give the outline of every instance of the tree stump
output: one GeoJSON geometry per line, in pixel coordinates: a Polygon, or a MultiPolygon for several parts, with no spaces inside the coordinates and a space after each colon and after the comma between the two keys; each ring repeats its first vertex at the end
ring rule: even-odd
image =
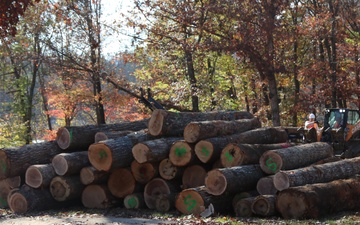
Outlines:
{"type": "Polygon", "coordinates": [[[274,181],[274,175],[268,175],[270,176],[266,176],[259,179],[257,183],[256,188],[259,194],[262,195],[274,195],[276,194],[278,190],[275,188],[274,181]]]}
{"type": "Polygon", "coordinates": [[[183,167],[193,163],[197,160],[198,160],[195,154],[194,149],[194,145],[186,142],[183,140],[179,140],[181,141],[177,141],[171,146],[169,154],[169,160],[176,166],[183,167]]]}
{"type": "Polygon", "coordinates": [[[109,131],[97,132],[95,135],[95,139],[94,143],[98,143],[98,142],[110,139],[115,139],[120,137],[125,136],[136,131],[131,130],[125,130],[123,131],[109,131]]]}
{"type": "Polygon", "coordinates": [[[336,180],[326,183],[322,183],[310,184],[302,186],[289,188],[278,193],[276,203],[277,210],[278,210],[284,219],[316,219],[338,212],[357,209],[360,207],[360,182],[359,178],[350,178],[352,179],[336,180]]]}
{"type": "Polygon", "coordinates": [[[61,176],[79,174],[82,168],[89,166],[90,166],[90,162],[88,156],[88,151],[81,151],[79,152],[65,153],[61,153],[55,156],[52,160],[52,164],[57,175],[61,176]]]}
{"type": "Polygon", "coordinates": [[[85,187],[80,181],[78,176],[67,176],[65,177],[61,176],[57,176],[52,179],[52,180],[49,187],[51,195],[52,195],[54,199],[60,202],[64,201],[68,201],[76,199],[81,199],[81,196],[83,191],[85,187]]]}
{"type": "Polygon", "coordinates": [[[123,201],[124,203],[124,207],[128,209],[138,209],[143,208],[145,207],[144,194],[143,192],[140,192],[136,193],[130,194],[125,197],[123,201]]]}
{"type": "Polygon", "coordinates": [[[23,176],[29,166],[36,164],[47,164],[51,162],[51,159],[62,151],[54,141],[46,142],[26,145],[20,147],[12,148],[5,148],[0,150],[0,179],[4,179],[10,177],[23,176]]]}
{"type": "Polygon", "coordinates": [[[169,136],[183,136],[184,130],[187,124],[194,121],[222,120],[229,120],[250,119],[254,117],[251,113],[244,111],[229,111],[207,112],[174,112],[158,109],[153,111],[148,125],[149,133],[154,136],[164,135],[169,136]]]}
{"type": "Polygon", "coordinates": [[[279,149],[286,148],[293,146],[289,143],[266,144],[240,144],[230,143],[225,146],[221,153],[220,157],[223,167],[230,167],[243,165],[254,164],[258,164],[259,160],[263,153],[269,150],[279,149]]]}
{"type": "Polygon", "coordinates": [[[154,163],[138,163],[135,159],[131,164],[131,171],[136,181],[141,184],[145,184],[158,175],[158,168],[159,168],[158,164],[154,163]]]}
{"type": "Polygon", "coordinates": [[[253,214],[252,208],[251,207],[256,197],[252,196],[251,197],[247,197],[242,199],[240,199],[235,203],[234,210],[236,217],[251,217],[253,214]]]}
{"type": "Polygon", "coordinates": [[[228,121],[223,120],[201,121],[197,121],[188,123],[184,129],[184,133],[183,135],[186,142],[191,143],[195,143],[203,139],[213,137],[230,135],[236,133],[241,133],[253,129],[262,127],[260,121],[258,118],[254,118],[250,119],[244,119],[228,121]]]}
{"type": "Polygon", "coordinates": [[[154,178],[154,179],[150,181],[145,185],[144,194],[144,198],[146,206],[150,209],[155,209],[157,196],[161,195],[163,194],[168,195],[172,193],[177,193],[181,190],[178,184],[170,181],[165,180],[161,178],[154,178]]]}
{"type": "Polygon", "coordinates": [[[101,171],[98,170],[91,166],[87,166],[87,167],[82,168],[80,172],[80,180],[83,185],[96,184],[101,184],[106,183],[109,177],[109,172],[101,171]]]}
{"type": "Polygon", "coordinates": [[[51,182],[51,181],[56,175],[53,165],[50,163],[48,164],[43,164],[33,165],[29,167],[26,171],[25,176],[25,183],[29,186],[33,188],[38,188],[42,187],[44,188],[49,186],[51,182]]]}
{"type": "Polygon", "coordinates": [[[141,184],[137,182],[136,181],[134,177],[129,168],[118,168],[113,170],[110,174],[107,185],[110,191],[115,197],[119,198],[123,198],[128,195],[134,193],[143,191],[144,185],[141,184]]]}
{"type": "Polygon", "coordinates": [[[256,197],[255,198],[251,206],[251,208],[252,212],[256,215],[263,216],[275,216],[277,213],[276,206],[276,196],[274,195],[260,195],[256,197]]]}
{"type": "Polygon", "coordinates": [[[200,187],[185,189],[180,192],[176,198],[175,202],[175,206],[177,210],[183,214],[192,214],[198,216],[211,204],[213,205],[215,213],[228,212],[232,210],[232,205],[228,203],[231,202],[233,196],[228,195],[224,195],[218,196],[212,195],[207,192],[205,186],[200,187]]]}
{"type": "Polygon", "coordinates": [[[179,178],[183,175],[184,171],[184,169],[185,168],[176,166],[167,158],[161,161],[159,165],[159,171],[160,177],[166,180],[174,180],[179,178]]]}
{"type": "Polygon", "coordinates": [[[119,203],[119,199],[116,199],[111,193],[106,185],[100,184],[90,184],[85,187],[82,193],[81,198],[82,203],[86,208],[105,209],[109,208],[119,203]]]}
{"type": "Polygon", "coordinates": [[[133,156],[137,162],[141,163],[150,162],[159,162],[163,160],[164,159],[168,158],[171,146],[175,143],[174,142],[178,141],[182,139],[181,137],[166,137],[164,138],[160,138],[143,142],[135,144],[132,149],[132,152],[133,156]]]}
{"type": "Polygon", "coordinates": [[[221,195],[225,193],[229,194],[233,194],[244,191],[254,190],[259,179],[265,176],[265,174],[257,163],[253,165],[247,165],[227,168],[215,169],[209,171],[205,179],[205,185],[209,194],[216,195],[221,195]]]}
{"type": "Polygon", "coordinates": [[[91,144],[95,143],[95,133],[103,131],[115,131],[134,130],[138,131],[139,130],[146,129],[149,120],[147,119],[131,122],[124,122],[116,124],[91,125],[83,126],[74,126],[62,127],[58,129],[56,139],[57,143],[61,149],[69,151],[74,149],[78,151],[81,149],[87,149],[91,144]]]}
{"type": "Polygon", "coordinates": [[[265,173],[270,174],[274,174],[281,170],[287,170],[304,167],[323,159],[327,158],[333,155],[333,150],[332,146],[327,143],[323,142],[315,142],[313,143],[303,144],[283,149],[271,150],[268,151],[262,155],[259,161],[261,167],[265,173]]]}
{"type": "Polygon", "coordinates": [[[205,178],[207,174],[208,170],[203,166],[196,164],[188,166],[187,166],[182,176],[182,189],[194,188],[200,186],[204,186],[205,184],[205,178]]]}
{"type": "Polygon", "coordinates": [[[306,184],[321,183],[329,182],[334,180],[341,179],[346,179],[351,177],[356,174],[360,173],[360,157],[355,157],[357,158],[346,159],[339,161],[305,167],[292,170],[285,171],[281,171],[275,174],[274,179],[274,185],[277,190],[281,191],[286,189],[290,187],[301,186],[306,184]]]}

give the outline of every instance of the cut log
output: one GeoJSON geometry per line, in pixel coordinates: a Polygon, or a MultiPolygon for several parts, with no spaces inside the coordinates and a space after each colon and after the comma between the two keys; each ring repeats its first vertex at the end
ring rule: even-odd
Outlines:
{"type": "Polygon", "coordinates": [[[52,179],[52,180],[49,187],[51,195],[52,195],[54,199],[60,202],[64,201],[68,201],[77,199],[81,199],[81,196],[83,191],[85,187],[80,181],[79,176],[57,176],[52,179]]]}
{"type": "Polygon", "coordinates": [[[338,212],[359,209],[360,205],[360,182],[359,178],[353,178],[351,179],[337,180],[327,183],[322,183],[312,184],[296,187],[289,188],[278,193],[276,203],[276,207],[284,219],[316,219],[330,215],[338,212]]]}
{"type": "Polygon", "coordinates": [[[131,172],[130,168],[117,168],[112,171],[108,180],[107,184],[110,191],[115,197],[122,198],[130,194],[143,191],[144,185],[141,184],[137,182],[136,181],[132,173],[131,172]]]}
{"type": "Polygon", "coordinates": [[[276,194],[278,190],[275,188],[274,181],[274,175],[268,175],[270,176],[263,177],[258,180],[256,188],[259,194],[262,195],[274,195],[276,194]]]}
{"type": "Polygon", "coordinates": [[[286,148],[293,146],[295,146],[289,143],[265,144],[240,144],[230,143],[225,146],[221,153],[220,157],[221,161],[223,167],[230,167],[243,165],[254,164],[258,164],[259,160],[263,153],[269,150],[279,149],[286,148]]]}
{"type": "Polygon", "coordinates": [[[157,196],[156,197],[155,206],[155,210],[161,212],[168,212],[171,210],[175,208],[175,199],[178,193],[172,193],[168,194],[161,194],[157,196]]]}
{"type": "Polygon", "coordinates": [[[101,184],[106,183],[109,177],[109,173],[104,171],[100,171],[91,166],[89,166],[81,169],[80,174],[80,179],[81,183],[85,185],[94,184],[101,184]]]}
{"type": "Polygon", "coordinates": [[[61,203],[56,201],[52,196],[48,189],[32,188],[25,184],[24,183],[19,190],[13,193],[9,197],[9,207],[13,213],[21,214],[34,211],[39,211],[53,209],[63,206],[61,203]]]}
{"type": "Polygon", "coordinates": [[[182,189],[194,188],[200,186],[204,186],[205,184],[205,178],[207,175],[208,170],[203,166],[197,164],[193,165],[187,166],[182,176],[182,189]]]}
{"type": "Polygon", "coordinates": [[[90,166],[90,162],[88,156],[88,151],[81,151],[79,152],[65,153],[61,153],[55,156],[52,160],[52,164],[57,175],[61,176],[79,174],[81,169],[84,167],[90,166]]]}
{"type": "Polygon", "coordinates": [[[181,178],[184,172],[184,168],[175,166],[168,158],[166,158],[161,161],[159,165],[159,171],[160,177],[166,180],[172,180],[181,178]]]}
{"type": "Polygon", "coordinates": [[[154,179],[150,181],[145,185],[144,194],[144,198],[146,206],[150,209],[155,209],[156,205],[156,200],[157,196],[164,194],[164,195],[168,195],[172,193],[177,193],[181,190],[178,184],[174,182],[168,181],[161,178],[154,178],[154,179]]]}
{"type": "Polygon", "coordinates": [[[281,171],[275,174],[274,179],[274,185],[277,190],[281,191],[286,189],[290,187],[301,186],[306,184],[321,183],[329,182],[335,180],[342,179],[346,179],[360,173],[360,157],[355,157],[357,158],[346,159],[339,161],[305,167],[292,170],[285,171],[281,171]]]}
{"type": "Polygon", "coordinates": [[[228,121],[223,120],[201,121],[197,121],[188,123],[184,129],[184,133],[183,135],[186,142],[191,143],[195,143],[203,139],[213,137],[230,135],[236,133],[241,133],[253,129],[261,127],[261,121],[257,118],[250,119],[244,119],[228,121]]]}
{"type": "Polygon", "coordinates": [[[11,177],[0,180],[0,208],[4,208],[8,207],[8,197],[11,192],[16,189],[20,187],[21,181],[20,175],[15,177],[11,177]]]}
{"type": "Polygon", "coordinates": [[[251,190],[253,191],[242,192],[238,193],[233,197],[232,201],[232,205],[235,210],[236,203],[242,199],[243,199],[251,197],[255,197],[259,195],[259,193],[255,190],[251,190]]]}
{"type": "Polygon", "coordinates": [[[88,155],[91,165],[98,170],[103,171],[109,171],[112,169],[120,167],[129,167],[134,159],[132,152],[132,149],[135,144],[148,140],[155,138],[144,131],[138,131],[116,139],[110,139],[97,143],[91,144],[88,150],[88,155]]]}
{"type": "Polygon", "coordinates": [[[107,187],[106,185],[100,184],[92,184],[87,186],[86,186],[83,191],[81,197],[82,204],[87,208],[105,209],[113,206],[119,204],[119,199],[115,198],[111,193],[107,187]]]}
{"type": "Polygon", "coordinates": [[[136,181],[141,184],[145,184],[158,175],[158,170],[159,166],[158,163],[138,163],[135,159],[131,164],[131,171],[136,181]]]}
{"type": "Polygon", "coordinates": [[[181,137],[168,137],[164,138],[160,138],[143,142],[135,144],[132,149],[132,153],[134,158],[140,163],[151,162],[159,162],[164,159],[168,158],[171,146],[175,143],[174,142],[178,141],[182,139],[181,137]]]}
{"type": "Polygon", "coordinates": [[[97,143],[101,141],[111,139],[115,139],[124,136],[136,131],[130,130],[125,130],[123,131],[109,131],[97,132],[95,135],[95,139],[94,143],[97,143]]]}
{"type": "Polygon", "coordinates": [[[50,163],[52,158],[56,155],[61,153],[63,151],[58,146],[55,141],[45,142],[33,144],[25,145],[20,147],[12,148],[5,148],[0,150],[0,180],[8,177],[23,176],[29,166],[37,164],[46,164],[50,163]]]}
{"type": "Polygon", "coordinates": [[[252,212],[256,215],[263,216],[274,216],[277,214],[276,205],[276,196],[274,195],[258,195],[254,200],[251,206],[251,208],[252,212]]]}
{"type": "Polygon", "coordinates": [[[143,192],[138,192],[140,193],[135,193],[128,195],[124,198],[124,207],[128,209],[138,209],[143,208],[145,207],[144,194],[143,192]]]}
{"type": "Polygon", "coordinates": [[[169,136],[183,136],[184,130],[187,124],[194,121],[222,120],[229,120],[250,119],[254,117],[251,113],[244,111],[229,111],[207,112],[174,112],[158,109],[153,111],[148,125],[149,133],[154,136],[164,135],[169,136]]]}
{"type": "Polygon", "coordinates": [[[231,202],[233,196],[227,195],[216,196],[209,194],[206,190],[205,185],[200,187],[186,189],[181,191],[176,198],[175,202],[175,206],[177,210],[183,214],[192,214],[198,216],[211,204],[213,205],[215,213],[228,212],[232,210],[231,204],[228,203],[231,202]]]}
{"type": "Polygon", "coordinates": [[[201,162],[206,163],[212,163],[216,161],[220,156],[222,151],[226,146],[227,144],[231,143],[238,144],[236,143],[249,144],[267,144],[282,143],[287,142],[288,137],[286,131],[281,129],[273,128],[259,128],[251,130],[242,133],[225,136],[219,137],[215,137],[202,140],[195,144],[195,153],[201,162]]]}
{"type": "Polygon", "coordinates": [[[194,151],[194,145],[186,142],[183,140],[179,140],[181,141],[177,141],[171,146],[169,154],[169,160],[176,166],[182,167],[193,163],[196,162],[197,158],[194,151]]]}
{"type": "Polygon", "coordinates": [[[327,143],[323,142],[315,142],[313,143],[303,144],[283,149],[271,150],[264,153],[261,157],[259,161],[261,167],[265,173],[270,174],[274,174],[281,170],[289,170],[304,167],[323,159],[333,156],[333,149],[331,145],[327,143]]]}
{"type": "Polygon", "coordinates": [[[25,183],[29,186],[33,188],[40,188],[40,187],[44,188],[49,186],[51,182],[51,181],[56,175],[53,165],[50,163],[48,164],[43,164],[33,165],[29,167],[26,171],[25,176],[25,183]]]}
{"type": "Polygon", "coordinates": [[[146,129],[149,120],[147,119],[131,122],[124,122],[116,124],[91,125],[83,126],[72,126],[62,127],[58,129],[57,134],[56,141],[60,148],[67,151],[72,150],[87,149],[91,144],[95,143],[95,133],[103,131],[115,131],[134,130],[138,131],[139,130],[146,129]]]}
{"type": "Polygon", "coordinates": [[[215,169],[209,171],[205,179],[205,185],[209,194],[216,195],[221,195],[225,193],[230,194],[234,194],[239,192],[252,190],[256,189],[256,185],[259,179],[265,176],[265,174],[257,163],[252,165],[247,165],[227,168],[215,169]]]}
{"type": "Polygon", "coordinates": [[[235,203],[234,210],[236,217],[251,217],[253,214],[252,209],[251,207],[256,197],[254,196],[250,197],[248,197],[241,199],[240,199],[235,203]]]}

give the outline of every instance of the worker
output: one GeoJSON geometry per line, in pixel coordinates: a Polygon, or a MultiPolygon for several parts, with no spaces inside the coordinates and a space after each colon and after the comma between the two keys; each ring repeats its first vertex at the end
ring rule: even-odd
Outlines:
{"type": "Polygon", "coordinates": [[[340,128],[342,124],[342,117],[340,113],[336,112],[335,116],[335,120],[331,123],[331,127],[334,128],[340,128]]]}
{"type": "Polygon", "coordinates": [[[311,113],[308,118],[310,119],[306,121],[305,124],[305,128],[307,129],[316,128],[317,130],[318,124],[317,126],[317,121],[315,121],[315,115],[312,113],[311,113]]]}

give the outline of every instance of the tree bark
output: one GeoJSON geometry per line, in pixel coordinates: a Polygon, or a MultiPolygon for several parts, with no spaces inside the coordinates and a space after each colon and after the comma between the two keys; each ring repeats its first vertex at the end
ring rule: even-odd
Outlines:
{"type": "Polygon", "coordinates": [[[109,177],[109,173],[104,171],[100,171],[91,166],[89,166],[82,168],[80,171],[80,180],[83,185],[96,184],[101,184],[106,183],[109,177]]]}
{"type": "Polygon", "coordinates": [[[226,136],[209,138],[199,141],[195,146],[195,153],[197,157],[201,162],[206,163],[211,163],[216,161],[220,156],[222,151],[227,144],[231,143],[238,144],[236,143],[249,144],[266,144],[283,143],[287,141],[288,137],[286,131],[282,129],[274,128],[259,128],[240,133],[226,136]]]}
{"type": "Polygon", "coordinates": [[[223,167],[230,167],[243,165],[254,164],[258,164],[259,160],[263,153],[269,150],[279,149],[286,148],[293,146],[289,143],[267,144],[238,144],[230,143],[224,147],[222,151],[220,156],[221,162],[223,167]]]}
{"type": "Polygon", "coordinates": [[[251,207],[256,197],[249,197],[241,199],[235,203],[234,211],[236,216],[237,217],[251,217],[253,214],[252,208],[251,207]]]}
{"type": "Polygon", "coordinates": [[[158,163],[138,163],[135,159],[131,164],[131,171],[136,181],[141,184],[145,184],[158,175],[158,170],[159,166],[158,163]]]}
{"type": "Polygon", "coordinates": [[[68,176],[64,177],[62,176],[58,176],[53,178],[49,186],[50,192],[54,199],[60,202],[64,201],[68,201],[77,199],[81,199],[81,196],[83,191],[85,187],[80,181],[78,176],[68,176]]]}
{"type": "Polygon", "coordinates": [[[182,139],[181,137],[168,137],[166,138],[160,138],[139,143],[135,144],[132,149],[132,153],[134,158],[140,163],[151,162],[159,162],[163,160],[164,159],[168,158],[171,146],[175,143],[174,142],[178,141],[182,139]]]}
{"type": "Polygon", "coordinates": [[[306,184],[321,183],[329,182],[334,180],[341,179],[346,179],[351,177],[356,174],[360,173],[360,157],[355,157],[357,158],[346,159],[339,161],[317,165],[310,166],[286,171],[281,171],[275,174],[274,179],[274,185],[277,190],[281,191],[286,189],[290,187],[301,186],[306,184]]]}
{"type": "Polygon", "coordinates": [[[181,113],[166,111],[167,110],[155,109],[152,114],[148,125],[149,133],[154,136],[164,135],[169,136],[183,136],[184,130],[187,124],[194,121],[220,120],[227,120],[250,119],[254,117],[251,113],[244,111],[229,111],[207,112],[179,112],[181,113]]]}
{"type": "Polygon", "coordinates": [[[88,156],[88,151],[82,151],[78,152],[66,153],[61,153],[55,156],[52,160],[52,164],[57,175],[62,176],[67,175],[79,174],[82,168],[89,166],[90,166],[90,162],[88,156]]]}
{"type": "Polygon", "coordinates": [[[265,176],[265,174],[257,163],[252,165],[247,165],[227,168],[215,169],[209,171],[205,179],[205,185],[209,194],[216,195],[221,195],[225,193],[230,194],[234,194],[239,192],[252,190],[256,189],[256,185],[259,179],[265,176]]]}
{"type": "Polygon", "coordinates": [[[182,176],[182,189],[193,188],[206,185],[205,184],[205,178],[207,174],[207,171],[205,167],[197,164],[193,165],[187,166],[182,176]]]}
{"type": "Polygon", "coordinates": [[[101,141],[111,139],[115,139],[120,137],[125,136],[135,131],[131,130],[125,130],[123,131],[109,131],[97,132],[95,135],[95,139],[94,143],[97,143],[101,141]]]}
{"type": "Polygon", "coordinates": [[[175,166],[168,158],[164,159],[159,163],[159,173],[162,179],[163,178],[165,180],[176,180],[182,176],[184,172],[184,168],[182,167],[175,166]]]}
{"type": "Polygon", "coordinates": [[[178,184],[174,182],[168,181],[161,178],[155,178],[149,182],[145,185],[144,194],[144,198],[146,206],[150,209],[155,209],[156,205],[156,197],[163,194],[168,195],[172,193],[177,193],[181,190],[178,184]]]}
{"type": "Polygon", "coordinates": [[[184,129],[184,133],[183,135],[186,142],[191,143],[195,143],[203,139],[219,136],[223,136],[230,135],[236,133],[241,133],[253,129],[262,127],[260,121],[258,118],[253,118],[251,119],[244,119],[228,121],[223,120],[201,121],[192,122],[188,123],[184,129]]]}
{"type": "Polygon", "coordinates": [[[88,126],[69,126],[58,128],[56,140],[60,148],[67,151],[72,150],[76,150],[78,151],[82,149],[87,149],[91,144],[95,143],[95,135],[97,132],[112,131],[137,130],[147,129],[148,119],[141,120],[132,122],[124,122],[116,124],[86,125],[88,126]]]}
{"type": "Polygon", "coordinates": [[[25,183],[29,186],[33,188],[42,188],[49,187],[51,181],[56,175],[53,165],[50,163],[48,164],[39,164],[30,166],[26,171],[25,176],[25,183]]]}
{"type": "Polygon", "coordinates": [[[303,144],[283,149],[271,150],[268,151],[262,155],[259,161],[261,167],[264,172],[268,174],[274,174],[281,170],[288,170],[302,167],[307,166],[318,161],[333,156],[333,150],[332,146],[327,143],[323,142],[315,142],[313,143],[303,144]]]}
{"type": "Polygon", "coordinates": [[[282,191],[278,194],[276,202],[276,207],[284,219],[316,219],[338,212],[357,209],[360,207],[360,182],[359,177],[355,178],[340,180],[335,180],[328,183],[320,183],[312,184],[296,187],[292,187],[282,191]]]}
{"type": "Polygon", "coordinates": [[[272,195],[276,194],[278,190],[275,188],[274,181],[274,175],[271,175],[263,177],[258,180],[256,188],[259,194],[262,195],[272,195]]]}
{"type": "Polygon", "coordinates": [[[205,186],[201,186],[199,187],[186,189],[181,191],[176,198],[175,202],[175,206],[177,210],[183,214],[192,214],[198,216],[211,204],[213,205],[215,213],[228,212],[232,210],[232,205],[228,203],[230,203],[233,196],[229,195],[225,195],[217,196],[209,194],[206,190],[205,186]]]}
{"type": "Polygon", "coordinates": [[[137,192],[139,193],[135,193],[127,195],[124,199],[124,207],[128,209],[138,209],[143,208],[145,207],[144,194],[143,192],[137,192]]]}
{"type": "Polygon", "coordinates": [[[61,153],[62,151],[57,145],[55,141],[46,142],[26,145],[20,147],[12,148],[5,148],[0,150],[0,180],[8,177],[23,176],[29,166],[36,164],[46,164],[50,163],[52,158],[56,155],[61,153]]]}
{"type": "Polygon", "coordinates": [[[85,187],[82,193],[81,198],[82,203],[86,208],[105,209],[109,208],[115,205],[119,204],[119,199],[116,199],[111,193],[106,185],[100,184],[90,184],[85,187]]]}
{"type": "Polygon", "coordinates": [[[138,192],[143,191],[144,186],[136,181],[129,168],[117,168],[112,171],[108,180],[107,184],[110,191],[115,197],[122,198],[130,194],[138,192]]]}
{"type": "Polygon", "coordinates": [[[276,196],[274,195],[260,195],[256,197],[255,198],[251,206],[251,208],[252,212],[256,215],[263,216],[274,216],[277,214],[276,205],[275,207],[276,201],[276,196]]]}
{"type": "Polygon", "coordinates": [[[186,142],[183,140],[179,140],[181,141],[177,141],[171,146],[169,154],[169,160],[176,166],[182,167],[193,163],[197,160],[198,160],[195,154],[194,149],[194,145],[186,142]]]}

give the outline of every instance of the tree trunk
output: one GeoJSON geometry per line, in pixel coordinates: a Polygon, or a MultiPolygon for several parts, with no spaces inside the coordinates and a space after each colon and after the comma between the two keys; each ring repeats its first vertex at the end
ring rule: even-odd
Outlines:
{"type": "Polygon", "coordinates": [[[159,163],[159,173],[162,179],[163,178],[165,180],[176,180],[182,176],[184,172],[184,168],[182,167],[175,166],[168,158],[164,159],[159,163]]]}
{"type": "Polygon", "coordinates": [[[193,188],[206,185],[205,184],[205,178],[207,174],[207,170],[203,166],[196,164],[186,167],[186,168],[182,176],[182,189],[193,188]]]}
{"type": "Polygon", "coordinates": [[[253,165],[247,165],[227,168],[215,169],[209,171],[205,179],[205,185],[209,194],[216,195],[221,195],[225,193],[232,194],[244,191],[254,190],[259,179],[265,176],[265,174],[257,163],[253,165]]]}
{"type": "Polygon", "coordinates": [[[219,136],[223,136],[230,135],[236,133],[241,133],[253,129],[262,127],[260,121],[258,118],[253,118],[251,119],[244,119],[228,121],[223,120],[201,121],[197,121],[188,123],[184,129],[184,133],[183,135],[186,142],[191,143],[195,143],[203,139],[219,136]]]}
{"type": "Polygon", "coordinates": [[[109,171],[112,169],[120,167],[129,167],[134,159],[132,151],[133,146],[138,143],[147,140],[155,138],[142,131],[141,132],[137,132],[115,139],[110,139],[97,143],[91,144],[88,150],[88,155],[91,165],[98,170],[103,171],[109,171]]]}
{"type": "Polygon", "coordinates": [[[227,144],[231,143],[238,144],[236,143],[251,144],[266,144],[283,143],[288,140],[288,136],[286,131],[282,129],[276,128],[259,128],[240,133],[226,136],[209,138],[198,142],[195,146],[195,153],[201,162],[206,163],[211,163],[217,160],[220,156],[222,151],[227,144]]]}
{"type": "Polygon", "coordinates": [[[276,194],[278,190],[275,188],[274,181],[274,175],[268,175],[270,176],[263,177],[258,180],[256,188],[259,194],[262,195],[272,195],[276,194]]]}
{"type": "Polygon", "coordinates": [[[339,179],[346,179],[351,177],[356,174],[360,173],[360,157],[355,157],[357,158],[346,159],[339,161],[317,165],[310,166],[286,171],[281,171],[275,174],[274,179],[274,185],[277,190],[281,191],[286,189],[290,187],[299,186],[306,185],[304,184],[323,183],[328,182],[339,179]]]}
{"type": "Polygon", "coordinates": [[[158,163],[138,163],[135,159],[131,164],[131,171],[136,181],[141,184],[145,184],[158,175],[158,171],[159,167],[158,163]]]}
{"type": "Polygon", "coordinates": [[[92,184],[85,187],[82,193],[81,198],[82,203],[86,208],[105,209],[109,208],[119,203],[119,199],[116,199],[111,193],[106,185],[98,184],[92,184]]]}
{"type": "Polygon", "coordinates": [[[306,186],[293,187],[279,192],[276,202],[276,207],[284,219],[316,219],[338,212],[357,209],[360,207],[360,181],[358,177],[357,178],[341,180],[337,180],[327,183],[321,183],[305,185],[306,186]]]}
{"type": "Polygon", "coordinates": [[[262,155],[259,161],[261,167],[264,172],[268,174],[274,174],[281,170],[288,170],[302,167],[307,166],[318,161],[329,157],[333,155],[333,150],[332,146],[327,143],[323,142],[313,142],[315,143],[304,144],[291,147],[283,149],[271,150],[268,151],[262,155]]]}
{"type": "Polygon", "coordinates": [[[95,139],[94,143],[97,143],[101,141],[111,139],[115,139],[120,137],[125,136],[135,131],[131,130],[125,130],[123,131],[109,131],[97,132],[95,135],[95,139]]]}
{"type": "Polygon", "coordinates": [[[16,176],[16,177],[5,178],[5,179],[0,180],[0,208],[6,208],[8,205],[8,197],[11,192],[16,189],[20,187],[21,183],[21,179],[20,176],[16,176]]]}
{"type": "Polygon", "coordinates": [[[25,183],[29,186],[33,188],[42,188],[49,187],[51,181],[56,175],[53,165],[51,163],[47,164],[43,164],[33,165],[29,167],[26,171],[25,176],[25,183]]]}
{"type": "Polygon", "coordinates": [[[159,162],[163,160],[164,159],[168,158],[171,146],[175,143],[174,142],[178,141],[182,139],[181,137],[169,137],[167,138],[160,138],[139,143],[135,144],[132,149],[132,153],[134,158],[140,163],[151,162],[159,162]]]}
{"type": "Polygon", "coordinates": [[[256,215],[263,216],[274,216],[277,214],[276,205],[275,207],[276,200],[276,196],[274,195],[258,195],[254,200],[251,206],[251,208],[252,212],[256,215]]]}
{"type": "Polygon", "coordinates": [[[149,133],[154,136],[164,135],[169,136],[183,136],[184,130],[188,123],[195,121],[220,120],[227,120],[250,119],[254,117],[251,113],[243,111],[229,111],[207,112],[172,112],[159,109],[155,109],[152,114],[148,125],[149,133]]]}
{"type": "Polygon", "coordinates": [[[136,193],[130,194],[125,197],[123,203],[124,201],[124,207],[127,209],[138,209],[143,208],[145,207],[144,194],[143,192],[140,192],[136,193]]]}
{"type": "Polygon", "coordinates": [[[56,155],[61,153],[62,151],[54,141],[47,142],[25,145],[21,147],[0,149],[0,179],[3,179],[9,177],[21,176],[24,175],[28,167],[35,164],[46,164],[50,163],[52,158],[56,155]]]}
{"type": "Polygon", "coordinates": [[[80,181],[79,176],[69,176],[65,177],[61,176],[58,176],[53,178],[49,186],[50,192],[54,199],[61,202],[62,201],[68,201],[81,198],[81,195],[85,187],[80,181]]]}
{"type": "Polygon", "coordinates": [[[142,191],[144,187],[143,186],[143,185],[137,182],[132,174],[130,169],[126,168],[117,168],[112,171],[108,180],[107,184],[110,191],[114,196],[119,198],[123,198],[128,195],[133,193],[142,191]]]}
{"type": "Polygon", "coordinates": [[[157,196],[161,195],[163,194],[168,195],[172,193],[177,193],[181,190],[178,184],[174,182],[169,181],[159,178],[154,178],[154,179],[147,183],[144,190],[144,197],[145,203],[149,209],[155,209],[157,196]]]}
{"type": "Polygon", "coordinates": [[[231,204],[229,204],[231,201],[233,196],[228,195],[224,195],[218,196],[212,195],[207,192],[205,186],[199,187],[186,189],[181,191],[176,198],[175,202],[175,206],[177,210],[183,214],[192,214],[198,216],[211,204],[213,205],[215,213],[228,212],[232,210],[231,204]]]}
{"type": "Polygon", "coordinates": [[[82,168],[89,166],[90,166],[90,162],[88,156],[88,151],[82,151],[78,152],[66,153],[61,153],[55,156],[52,160],[52,164],[57,175],[62,176],[67,175],[79,174],[82,168]]]}
{"type": "Polygon", "coordinates": [[[156,195],[155,206],[155,210],[161,212],[168,212],[173,209],[175,208],[175,198],[178,193],[172,193],[168,194],[161,194],[157,196],[156,195]]]}
{"type": "Polygon", "coordinates": [[[223,167],[230,167],[243,165],[254,164],[258,164],[259,160],[263,153],[269,150],[279,149],[286,148],[293,146],[289,143],[269,144],[238,144],[230,143],[225,146],[221,153],[220,157],[223,167]]]}
{"type": "Polygon", "coordinates": [[[177,141],[171,146],[169,154],[169,160],[176,166],[183,167],[195,162],[197,160],[198,160],[195,154],[194,149],[194,145],[186,142],[183,140],[179,140],[181,141],[177,141]]]}
{"type": "Polygon", "coordinates": [[[95,143],[95,134],[98,132],[110,131],[139,130],[146,129],[147,127],[148,119],[141,120],[132,122],[124,122],[116,124],[110,124],[79,126],[72,126],[62,127],[58,129],[57,134],[56,140],[58,144],[61,149],[69,151],[70,150],[74,150],[78,151],[82,149],[87,149],[91,144],[95,143]]]}
{"type": "Polygon", "coordinates": [[[100,171],[91,166],[89,166],[81,169],[80,174],[80,180],[83,185],[96,184],[101,184],[106,183],[108,179],[110,174],[109,173],[104,171],[100,171]]]}
{"type": "Polygon", "coordinates": [[[251,207],[256,197],[249,197],[241,199],[235,203],[234,211],[236,216],[237,217],[251,217],[253,214],[252,208],[251,207]]]}

